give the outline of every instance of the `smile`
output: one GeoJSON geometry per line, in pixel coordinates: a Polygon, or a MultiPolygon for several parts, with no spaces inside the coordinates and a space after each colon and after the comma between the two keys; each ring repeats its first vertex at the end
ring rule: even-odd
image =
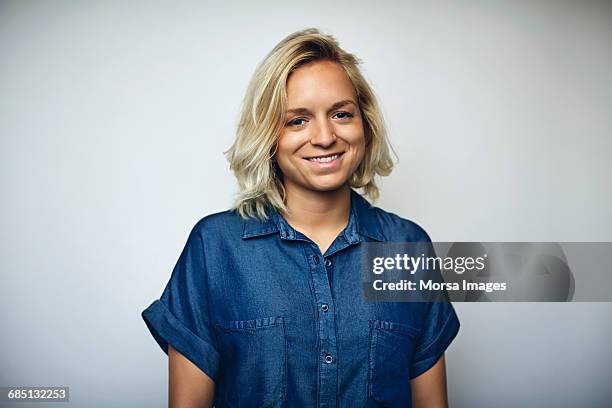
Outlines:
{"type": "Polygon", "coordinates": [[[333,154],[304,158],[312,162],[321,163],[328,163],[333,161],[339,158],[344,152],[339,152],[341,153],[335,153],[333,154]]]}

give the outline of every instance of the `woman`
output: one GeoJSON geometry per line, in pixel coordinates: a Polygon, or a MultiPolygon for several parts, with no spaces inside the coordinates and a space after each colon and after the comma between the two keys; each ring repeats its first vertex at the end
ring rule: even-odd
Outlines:
{"type": "Polygon", "coordinates": [[[334,38],[311,28],[288,36],[273,49],[256,70],[247,92],[235,142],[227,153],[241,190],[234,208],[202,218],[192,230],[162,296],[141,314],[160,347],[169,355],[169,397],[171,406],[312,407],[418,406],[423,407],[447,406],[444,352],[457,333],[460,324],[450,303],[365,302],[361,293],[360,264],[361,242],[431,242],[425,231],[414,223],[370,205],[354,188],[361,188],[366,196],[375,199],[379,193],[373,176],[390,174],[392,166],[383,120],[372,91],[359,71],[357,58],[341,49],[334,38]]]}

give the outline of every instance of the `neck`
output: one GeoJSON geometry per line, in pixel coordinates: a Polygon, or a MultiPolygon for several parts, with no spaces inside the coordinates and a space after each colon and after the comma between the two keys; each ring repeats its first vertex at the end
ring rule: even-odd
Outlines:
{"type": "Polygon", "coordinates": [[[286,198],[286,206],[288,210],[283,215],[288,222],[295,228],[305,230],[341,230],[347,225],[350,213],[351,203],[351,190],[347,183],[337,190],[329,191],[317,191],[301,189],[296,188],[289,184],[285,184],[286,198]]]}

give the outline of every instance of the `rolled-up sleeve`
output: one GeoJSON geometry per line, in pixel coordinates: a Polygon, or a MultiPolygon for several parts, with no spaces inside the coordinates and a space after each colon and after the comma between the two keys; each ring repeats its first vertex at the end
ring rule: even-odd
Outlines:
{"type": "Polygon", "coordinates": [[[208,291],[206,266],[203,241],[197,223],[190,233],[186,243],[172,272],[169,280],[160,298],[154,301],[141,314],[151,334],[163,351],[168,354],[168,343],[216,382],[219,369],[219,354],[212,328],[208,305],[210,301],[208,291]]]}
{"type": "Polygon", "coordinates": [[[430,302],[425,304],[423,326],[421,336],[414,355],[411,367],[411,379],[416,377],[430,369],[439,359],[444,353],[458,333],[460,325],[457,315],[451,303],[447,302],[430,302]]]}
{"type": "MultiPolygon", "coordinates": [[[[414,378],[422,374],[431,368],[441,357],[457,335],[460,327],[460,323],[454,308],[448,299],[448,295],[445,291],[440,295],[436,295],[431,298],[435,300],[424,303],[421,334],[417,343],[410,370],[410,379],[414,378]]],[[[419,241],[428,244],[424,250],[428,256],[436,256],[430,237],[423,230],[423,235],[419,241]]],[[[444,281],[438,269],[428,274],[428,277],[440,282],[444,281]]]]}

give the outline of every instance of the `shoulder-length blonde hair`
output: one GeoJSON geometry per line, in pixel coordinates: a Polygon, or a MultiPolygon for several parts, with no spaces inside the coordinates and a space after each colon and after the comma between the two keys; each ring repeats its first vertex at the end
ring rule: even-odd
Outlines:
{"type": "Polygon", "coordinates": [[[343,50],[333,36],[322,34],[317,28],[309,28],[289,35],[274,47],[255,70],[247,89],[243,102],[235,140],[232,146],[225,152],[239,185],[239,192],[233,207],[245,220],[249,217],[267,219],[266,208],[270,206],[285,213],[285,192],[280,171],[273,159],[279,135],[283,127],[286,110],[286,85],[289,75],[300,66],[318,60],[330,60],[342,66],[355,89],[359,107],[363,119],[366,147],[364,158],[349,180],[349,186],[363,189],[364,194],[374,201],[378,198],[379,191],[375,181],[375,174],[383,176],[389,175],[394,165],[391,155],[392,149],[388,141],[385,123],[373,91],[361,73],[358,66],[361,62],[356,56],[343,50]]]}

